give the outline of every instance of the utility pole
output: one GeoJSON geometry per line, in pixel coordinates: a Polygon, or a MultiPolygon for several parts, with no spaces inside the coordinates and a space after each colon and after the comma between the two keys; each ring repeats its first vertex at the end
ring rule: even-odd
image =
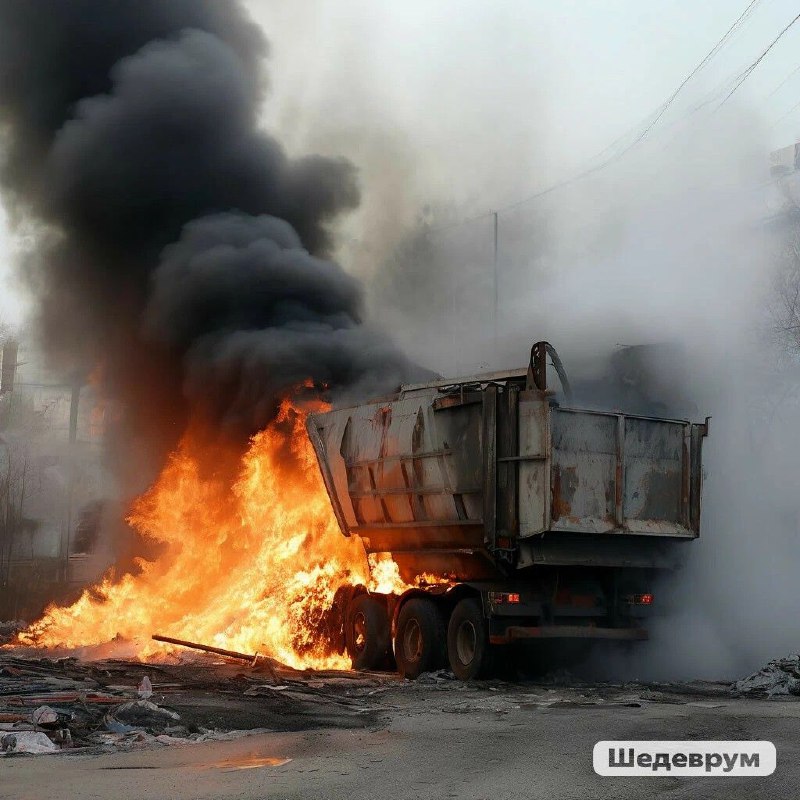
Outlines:
{"type": "Polygon", "coordinates": [[[62,582],[67,583],[69,579],[69,555],[71,543],[72,509],[76,475],[76,450],[79,406],[82,383],[76,376],[71,383],[71,394],[68,441],[66,472],[67,476],[66,499],[64,513],[61,548],[62,554],[62,582]]]}
{"type": "Polygon", "coordinates": [[[493,303],[494,350],[496,356],[498,343],[499,296],[498,283],[498,211],[492,212],[493,218],[493,290],[494,294],[493,303]]]}

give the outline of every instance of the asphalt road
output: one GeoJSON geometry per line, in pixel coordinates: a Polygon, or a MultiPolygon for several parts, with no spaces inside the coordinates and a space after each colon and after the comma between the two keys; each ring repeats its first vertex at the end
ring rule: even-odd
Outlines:
{"type": "Polygon", "coordinates": [[[101,798],[119,800],[202,798],[237,800],[275,798],[338,798],[370,800],[412,798],[515,798],[556,800],[613,798],[646,798],[699,800],[703,798],[793,800],[800,796],[800,700],[735,700],[721,688],[654,691],[647,687],[552,687],[534,684],[467,685],[451,681],[410,684],[393,682],[368,696],[372,705],[364,717],[364,727],[320,728],[259,734],[231,741],[165,746],[95,756],[67,755],[0,759],[0,797],[21,800],[101,798]],[[602,778],[592,771],[592,747],[599,739],[768,739],[777,745],[778,768],[771,777],[737,778],[679,778],[669,774],[645,778],[602,778]]]}

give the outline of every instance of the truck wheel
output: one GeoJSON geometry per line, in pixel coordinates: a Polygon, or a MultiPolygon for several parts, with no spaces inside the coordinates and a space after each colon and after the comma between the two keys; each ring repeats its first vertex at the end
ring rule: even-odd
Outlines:
{"type": "Polygon", "coordinates": [[[430,600],[422,598],[413,598],[406,602],[399,613],[394,645],[396,662],[398,670],[404,677],[414,679],[424,672],[436,670],[443,667],[445,662],[445,647],[446,641],[444,621],[436,605],[430,600]]]}
{"type": "Polygon", "coordinates": [[[447,649],[450,666],[456,677],[462,680],[469,680],[487,676],[492,666],[492,651],[489,640],[488,622],[483,614],[480,602],[472,597],[461,600],[455,607],[449,622],[447,634],[447,649]]]}
{"type": "Polygon", "coordinates": [[[389,622],[387,610],[384,604],[367,594],[361,594],[349,603],[345,627],[345,641],[347,651],[352,661],[353,668],[359,670],[376,669],[385,665],[389,652],[390,645],[389,622]]]}

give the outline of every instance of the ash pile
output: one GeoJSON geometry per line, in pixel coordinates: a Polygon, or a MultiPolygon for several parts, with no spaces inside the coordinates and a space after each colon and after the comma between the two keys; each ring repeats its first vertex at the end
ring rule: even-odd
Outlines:
{"type": "Polygon", "coordinates": [[[748,696],[758,698],[768,698],[784,696],[800,696],[800,655],[794,654],[782,658],[774,659],[761,669],[747,677],[736,682],[732,688],[734,693],[743,696],[748,696]]]}

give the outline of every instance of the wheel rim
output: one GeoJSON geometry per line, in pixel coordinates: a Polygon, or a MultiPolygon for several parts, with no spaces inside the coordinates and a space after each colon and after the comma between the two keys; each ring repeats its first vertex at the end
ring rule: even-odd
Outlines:
{"type": "Polygon", "coordinates": [[[475,657],[477,646],[477,633],[475,627],[472,622],[468,620],[464,620],[458,628],[456,639],[456,649],[458,657],[461,663],[465,665],[471,664],[475,657]]]}
{"type": "Polygon", "coordinates": [[[353,640],[356,651],[361,652],[365,649],[367,636],[366,629],[366,619],[363,612],[358,612],[354,615],[353,622],[353,640]]]}
{"type": "Polygon", "coordinates": [[[422,650],[422,634],[420,626],[416,619],[410,618],[406,624],[403,636],[403,651],[407,661],[412,662],[416,662],[421,658],[422,650]]]}

